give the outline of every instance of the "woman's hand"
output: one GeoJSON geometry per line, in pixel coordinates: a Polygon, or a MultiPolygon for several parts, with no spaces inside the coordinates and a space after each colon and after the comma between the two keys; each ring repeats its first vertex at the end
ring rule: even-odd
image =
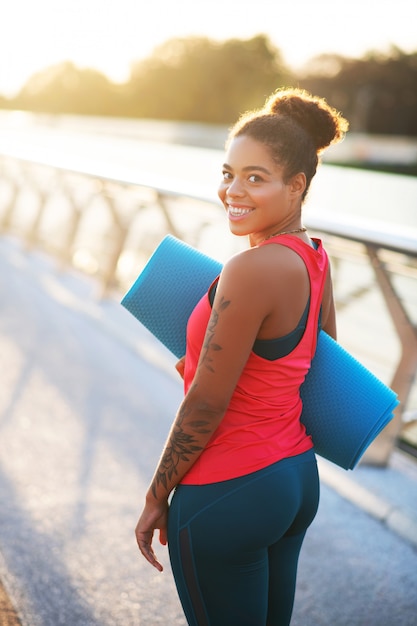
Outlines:
{"type": "Polygon", "coordinates": [[[175,365],[176,370],[177,370],[183,380],[184,378],[185,360],[185,356],[183,356],[175,365]]]}
{"type": "Polygon", "coordinates": [[[147,499],[145,506],[137,524],[135,531],[136,538],[139,549],[148,562],[161,572],[163,571],[163,567],[156,557],[152,547],[152,542],[155,529],[159,529],[159,540],[162,545],[166,545],[167,539],[168,501],[161,502],[155,499],[147,499]]]}

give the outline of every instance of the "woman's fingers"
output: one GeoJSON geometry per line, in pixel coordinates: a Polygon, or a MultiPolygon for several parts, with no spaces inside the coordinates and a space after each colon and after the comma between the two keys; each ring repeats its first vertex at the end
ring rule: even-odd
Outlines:
{"type": "Polygon", "coordinates": [[[157,506],[155,502],[152,506],[147,504],[144,509],[135,528],[135,534],[139,550],[149,563],[155,567],[159,571],[163,572],[163,567],[156,557],[152,546],[154,531],[158,529],[160,541],[161,545],[166,545],[167,541],[167,521],[168,505],[166,502],[157,506]]]}
{"type": "Polygon", "coordinates": [[[159,536],[159,540],[162,545],[167,545],[167,529],[165,528],[161,528],[160,531],[159,536]]]}
{"type": "Polygon", "coordinates": [[[161,572],[163,571],[163,567],[156,557],[156,556],[152,547],[152,543],[153,533],[146,533],[136,532],[136,537],[138,546],[140,551],[147,561],[152,565],[159,571],[161,572]]]}
{"type": "Polygon", "coordinates": [[[175,367],[179,374],[180,374],[181,378],[184,378],[185,361],[185,357],[184,355],[175,365],[175,367]]]}

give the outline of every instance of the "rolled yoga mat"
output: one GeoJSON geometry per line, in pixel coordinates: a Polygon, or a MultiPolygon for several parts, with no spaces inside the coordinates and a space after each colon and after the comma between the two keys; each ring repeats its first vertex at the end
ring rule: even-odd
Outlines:
{"type": "MultiPolygon", "coordinates": [[[[393,410],[398,404],[397,395],[328,335],[324,331],[320,331],[315,355],[305,381],[300,389],[303,406],[301,419],[313,440],[316,453],[345,469],[353,469],[371,443],[393,417],[393,410]]],[[[167,235],[158,246],[133,285],[120,302],[131,313],[179,359],[185,354],[187,321],[195,306],[221,271],[222,264],[171,235],[167,235]]]]}

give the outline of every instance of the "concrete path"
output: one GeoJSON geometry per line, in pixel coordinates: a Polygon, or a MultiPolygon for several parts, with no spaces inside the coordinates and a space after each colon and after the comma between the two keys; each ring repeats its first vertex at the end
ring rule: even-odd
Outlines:
{"type": "MultiPolygon", "coordinates": [[[[146,488],[180,398],[182,389],[173,367],[175,359],[113,299],[101,303],[95,299],[95,282],[71,272],[59,273],[53,261],[37,253],[23,251],[17,242],[0,238],[0,577],[23,626],[185,626],[185,622],[174,588],[165,547],[157,550],[167,568],[162,575],[155,571],[137,554],[133,531],[146,488]]],[[[415,626],[417,619],[417,467],[414,460],[397,451],[388,469],[361,467],[349,474],[321,460],[322,492],[320,511],[308,534],[301,557],[296,602],[292,626],[415,626]]]]}

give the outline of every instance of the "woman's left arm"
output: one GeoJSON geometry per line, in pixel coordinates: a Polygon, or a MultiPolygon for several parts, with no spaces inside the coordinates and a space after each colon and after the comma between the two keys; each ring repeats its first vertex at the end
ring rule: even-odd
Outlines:
{"type": "Polygon", "coordinates": [[[160,530],[160,543],[165,545],[167,541],[166,531],[168,508],[168,498],[171,492],[198,458],[223,417],[225,409],[215,409],[200,403],[194,386],[189,392],[182,403],[176,416],[150,486],[146,495],[145,506],[135,530],[137,542],[140,550],[145,558],[161,572],[163,567],[156,558],[152,546],[153,533],[156,528],[160,530]]]}
{"type": "Polygon", "coordinates": [[[269,312],[270,302],[268,296],[269,290],[260,284],[259,277],[254,270],[253,261],[250,265],[243,255],[243,258],[234,258],[225,265],[219,282],[198,365],[192,384],[179,408],[147,494],[144,509],[136,527],[136,536],[139,549],[147,560],[161,572],[162,566],[155,556],[152,546],[154,530],[159,529],[160,542],[165,545],[169,495],[198,458],[221,422],[241,373],[248,358],[258,331],[263,320],[269,312]]]}

